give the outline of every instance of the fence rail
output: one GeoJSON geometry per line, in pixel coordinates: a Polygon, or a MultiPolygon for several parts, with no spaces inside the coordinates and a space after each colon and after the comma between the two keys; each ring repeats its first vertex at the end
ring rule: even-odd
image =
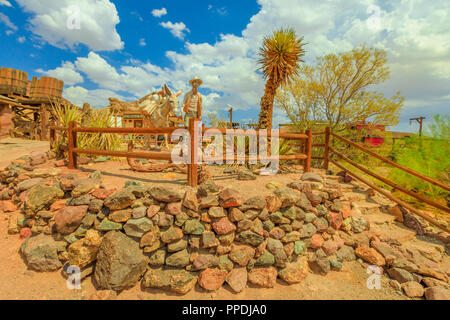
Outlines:
{"type": "MultiPolygon", "coordinates": [[[[50,128],[50,144],[52,145],[56,138],[56,131],[67,131],[68,141],[68,168],[73,169],[77,168],[77,155],[82,154],[97,155],[119,157],[149,159],[171,161],[171,152],[153,152],[147,151],[143,152],[135,151],[131,152],[127,151],[117,151],[103,150],[85,149],[77,147],[77,133],[88,133],[99,134],[103,133],[118,134],[171,134],[176,130],[184,128],[176,127],[154,128],[95,128],[77,127],[76,121],[70,121],[68,127],[57,127],[53,122],[50,128]]],[[[253,156],[236,156],[230,157],[226,155],[209,159],[208,162],[219,162],[227,163],[231,160],[234,162],[239,161],[258,160],[256,161],[269,160],[304,160],[304,172],[310,171],[311,165],[312,131],[307,129],[306,134],[274,133],[270,131],[242,130],[233,130],[221,128],[210,128],[202,127],[201,132],[204,133],[210,130],[215,130],[222,134],[231,134],[235,136],[278,137],[286,139],[303,141],[305,144],[305,152],[293,155],[253,156]]],[[[187,173],[187,179],[190,186],[196,187],[198,183],[198,163],[197,165],[199,143],[197,139],[190,139],[190,156],[187,173]]],[[[188,129],[190,136],[194,137],[197,129],[195,126],[195,120],[191,118],[188,129]]]]}
{"type": "Polygon", "coordinates": [[[331,130],[328,126],[325,131],[324,162],[323,167],[328,170],[329,161],[352,176],[385,196],[389,199],[397,203],[407,209],[411,212],[421,217],[435,226],[450,233],[450,228],[441,224],[434,219],[426,215],[419,210],[404,202],[385,190],[375,185],[375,184],[346,168],[336,161],[330,158],[330,152],[336,155],[342,160],[372,177],[386,184],[399,191],[408,195],[444,212],[449,213],[450,208],[420,195],[397,184],[375,173],[353,161],[342,153],[331,146],[331,137],[335,138],[356,148],[367,154],[376,158],[388,164],[436,186],[440,187],[445,190],[450,191],[450,187],[436,180],[390,160],[366,148],[361,146],[354,142],[331,132],[331,130]]]}

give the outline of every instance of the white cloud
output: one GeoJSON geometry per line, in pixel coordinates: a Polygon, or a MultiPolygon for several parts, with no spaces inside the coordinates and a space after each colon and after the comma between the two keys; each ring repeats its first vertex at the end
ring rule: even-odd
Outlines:
{"type": "Polygon", "coordinates": [[[75,70],[75,65],[72,63],[68,61],[64,62],[63,62],[61,67],[57,67],[56,69],[50,70],[45,71],[41,69],[37,69],[36,72],[37,72],[47,75],[47,76],[56,78],[64,81],[65,85],[74,85],[78,83],[82,83],[84,80],[81,74],[75,70]]]}
{"type": "MultiPolygon", "coordinates": [[[[379,13],[380,28],[373,28],[373,12],[368,12],[372,0],[325,1],[303,0],[257,0],[261,10],[252,17],[241,35],[222,34],[216,43],[186,43],[183,52],[167,51],[166,55],[172,63],[170,68],[130,59],[131,64],[113,67],[99,54],[92,52],[86,57],[79,57],[74,63],[76,70],[83,73],[103,90],[117,97],[117,92],[128,92],[132,98],[138,98],[158,88],[166,81],[173,90],[190,90],[188,80],[196,75],[204,81],[199,90],[205,94],[205,110],[228,110],[227,103],[238,109],[246,109],[254,113],[254,119],[258,117],[260,99],[263,93],[265,83],[257,69],[258,50],[264,37],[279,27],[291,26],[299,36],[305,36],[306,62],[313,63],[316,57],[324,54],[349,50],[363,43],[385,49],[388,54],[388,64],[391,69],[391,78],[378,89],[390,96],[399,89],[406,98],[404,114],[418,110],[420,105],[432,110],[448,113],[450,78],[450,36],[447,31],[450,3],[419,0],[403,1],[397,0],[382,4],[379,13]]],[[[165,26],[176,36],[181,37],[186,27],[182,22],[176,29],[173,23],[167,22],[165,26]]],[[[274,123],[287,121],[280,111],[274,111],[274,123]]],[[[92,98],[100,102],[105,92],[96,92],[92,98]]],[[[105,97],[101,105],[109,104],[105,97]]]]}
{"type": "Polygon", "coordinates": [[[26,40],[27,39],[23,36],[21,36],[17,38],[17,41],[20,43],[24,43],[26,40]]]}
{"type": "Polygon", "coordinates": [[[110,51],[124,48],[124,44],[116,30],[116,26],[120,21],[115,5],[108,0],[99,0],[95,1],[85,0],[61,0],[57,1],[49,0],[34,1],[22,0],[16,0],[24,9],[34,15],[28,20],[31,26],[29,29],[41,39],[56,47],[63,48],[73,48],[79,44],[84,44],[93,50],[100,51],[110,51]],[[79,22],[79,28],[76,27],[79,22]]]}
{"type": "Polygon", "coordinates": [[[65,88],[63,92],[63,97],[71,102],[76,105],[81,106],[87,101],[92,107],[98,107],[105,106],[105,102],[110,97],[115,97],[122,100],[126,99],[126,98],[112,91],[103,89],[89,90],[79,86],[70,86],[72,87],[65,88]]]}
{"type": "Polygon", "coordinates": [[[143,38],[142,37],[139,41],[139,45],[143,47],[147,45],[146,42],[147,41],[143,38]]]}
{"type": "Polygon", "coordinates": [[[171,33],[176,37],[182,40],[184,39],[185,33],[186,32],[190,32],[190,31],[183,22],[171,23],[173,22],[170,21],[166,22],[161,22],[160,25],[165,28],[170,30],[171,33]]]}
{"type": "Polygon", "coordinates": [[[12,29],[8,31],[12,31],[14,32],[18,30],[18,28],[9,18],[9,17],[4,14],[0,12],[0,23],[1,23],[5,24],[7,28],[12,29]]]}
{"type": "Polygon", "coordinates": [[[158,9],[153,9],[151,12],[154,17],[159,17],[163,16],[167,14],[167,12],[166,8],[162,7],[164,8],[158,9]]]}
{"type": "Polygon", "coordinates": [[[9,1],[5,0],[0,0],[0,6],[3,6],[12,7],[11,3],[9,1]]]}

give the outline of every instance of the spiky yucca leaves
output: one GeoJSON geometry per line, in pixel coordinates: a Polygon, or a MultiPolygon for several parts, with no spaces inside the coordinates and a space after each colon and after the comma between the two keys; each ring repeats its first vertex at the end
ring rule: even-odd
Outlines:
{"type": "MultiPolygon", "coordinates": [[[[70,104],[62,104],[58,102],[51,102],[53,114],[56,120],[56,125],[62,127],[68,127],[70,121],[80,122],[83,116],[83,112],[77,106],[70,104]]],[[[56,151],[58,157],[63,156],[63,151],[60,149],[64,146],[68,147],[67,146],[68,140],[67,131],[59,131],[56,139],[51,146],[52,149],[56,151]]]]}
{"type": "Polygon", "coordinates": [[[300,58],[305,55],[303,37],[297,38],[295,31],[292,29],[281,29],[276,31],[269,37],[264,37],[263,45],[259,53],[262,58],[257,62],[262,66],[258,69],[262,70],[266,83],[264,95],[261,99],[261,111],[259,117],[259,128],[272,129],[272,118],[274,98],[278,87],[287,83],[292,77],[297,75],[298,63],[304,61],[300,58]]]}
{"type": "MultiPolygon", "coordinates": [[[[108,150],[113,151],[120,150],[123,140],[122,136],[117,134],[107,133],[80,133],[77,143],[80,148],[86,148],[98,150],[108,150]]],[[[112,119],[114,115],[111,111],[103,109],[99,109],[95,110],[91,110],[89,118],[84,121],[86,121],[84,125],[88,127],[99,128],[107,128],[112,127],[112,119]]]]}

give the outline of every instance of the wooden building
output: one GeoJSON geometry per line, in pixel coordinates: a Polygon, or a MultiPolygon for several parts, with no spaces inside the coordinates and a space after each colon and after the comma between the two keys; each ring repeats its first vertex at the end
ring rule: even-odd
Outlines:
{"type": "Polygon", "coordinates": [[[35,77],[30,81],[26,72],[9,68],[1,67],[0,72],[0,137],[9,135],[13,137],[17,137],[33,139],[47,140],[49,132],[48,128],[50,121],[55,120],[55,116],[52,103],[71,104],[62,97],[64,81],[49,77],[43,77],[39,78],[35,77]]]}

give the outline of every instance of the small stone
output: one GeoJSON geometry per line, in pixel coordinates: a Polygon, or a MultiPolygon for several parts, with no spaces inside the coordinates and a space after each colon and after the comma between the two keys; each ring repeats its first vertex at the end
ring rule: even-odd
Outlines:
{"type": "Polygon", "coordinates": [[[421,297],[423,296],[425,292],[423,287],[418,283],[414,281],[409,281],[401,284],[401,286],[403,290],[408,297],[421,297]]]}
{"type": "Polygon", "coordinates": [[[201,287],[207,290],[212,291],[218,290],[222,285],[224,282],[228,274],[226,271],[218,269],[214,269],[208,268],[206,270],[202,271],[199,275],[199,277],[198,282],[201,287]]]}
{"type": "Polygon", "coordinates": [[[381,266],[385,265],[385,260],[382,255],[378,253],[375,249],[367,247],[368,246],[361,246],[357,248],[356,247],[355,253],[357,256],[370,263],[374,265],[381,266]]]}
{"type": "Polygon", "coordinates": [[[247,284],[248,278],[248,274],[246,268],[236,268],[231,271],[226,277],[226,281],[231,288],[234,292],[239,293],[243,291],[247,284]]]}
{"type": "Polygon", "coordinates": [[[171,227],[166,231],[161,233],[161,241],[162,241],[167,244],[168,243],[174,242],[179,240],[182,239],[183,235],[183,233],[181,229],[176,227],[171,227]]]}
{"type": "Polygon", "coordinates": [[[221,218],[226,216],[222,207],[210,207],[208,211],[208,215],[212,218],[221,218]]]}
{"type": "Polygon", "coordinates": [[[100,231],[104,231],[121,230],[122,229],[122,225],[123,224],[110,221],[107,219],[103,219],[101,223],[100,224],[99,229],[100,231]]]}
{"type": "Polygon", "coordinates": [[[187,234],[197,235],[201,235],[205,229],[205,228],[201,222],[195,219],[190,219],[186,221],[183,226],[183,232],[187,234]]]}
{"type": "Polygon", "coordinates": [[[430,287],[425,289],[425,298],[428,300],[450,300],[450,290],[442,287],[430,287]]]}
{"type": "Polygon", "coordinates": [[[299,261],[295,263],[289,264],[278,272],[278,276],[284,281],[289,284],[294,284],[302,282],[304,278],[306,278],[309,269],[308,268],[308,262],[306,258],[303,258],[299,261]]]}
{"type": "Polygon", "coordinates": [[[272,288],[275,286],[276,280],[278,273],[277,274],[277,269],[273,267],[269,267],[265,268],[253,268],[248,274],[248,281],[251,283],[260,287],[267,288],[272,288]]]}
{"type": "Polygon", "coordinates": [[[113,212],[108,216],[108,220],[119,223],[124,223],[128,221],[131,218],[132,212],[131,210],[121,210],[113,212]]]}
{"type": "Polygon", "coordinates": [[[254,257],[255,253],[255,249],[249,246],[243,245],[236,245],[234,246],[233,246],[229,255],[229,258],[234,262],[243,267],[247,266],[248,262],[254,257]]]}
{"type": "Polygon", "coordinates": [[[221,218],[220,220],[213,223],[212,226],[212,227],[217,234],[220,235],[228,234],[233,232],[236,230],[236,226],[225,217],[226,218],[221,218]]]}
{"type": "Polygon", "coordinates": [[[174,267],[182,268],[186,267],[189,263],[189,254],[187,250],[185,249],[186,250],[179,251],[168,256],[167,255],[166,261],[166,265],[174,267]]]}

